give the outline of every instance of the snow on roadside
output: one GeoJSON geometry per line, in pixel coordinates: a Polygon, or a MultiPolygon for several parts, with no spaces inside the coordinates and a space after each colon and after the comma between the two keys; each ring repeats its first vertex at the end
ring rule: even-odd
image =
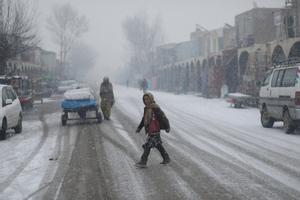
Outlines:
{"type": "MultiPolygon", "coordinates": [[[[44,142],[41,147],[31,160],[27,160],[29,155],[34,154],[37,146],[43,139],[43,130],[42,125],[40,121],[24,121],[23,124],[23,133],[22,133],[11,138],[14,141],[7,141],[7,147],[12,149],[6,158],[0,163],[4,163],[3,168],[1,168],[1,182],[3,181],[13,173],[19,172],[13,180],[12,180],[10,184],[0,195],[0,199],[8,199],[13,200],[24,199],[32,195],[42,187],[41,182],[49,164],[51,156],[54,150],[56,138],[57,138],[58,130],[51,130],[46,137],[44,142]],[[29,162],[25,166],[21,164],[25,162],[29,162]],[[12,154],[15,154],[15,157],[11,157],[12,154]],[[20,166],[24,167],[23,170],[20,166]]],[[[47,120],[49,128],[55,126],[54,123],[57,123],[57,113],[44,116],[47,120]]],[[[47,183],[44,184],[46,187],[47,183]]]]}
{"type": "Polygon", "coordinates": [[[42,130],[42,125],[40,121],[33,121],[29,122],[23,121],[23,132],[18,135],[14,135],[1,142],[1,151],[6,153],[2,153],[0,159],[1,166],[0,169],[0,184],[12,173],[21,165],[32,152],[34,148],[33,144],[37,144],[42,136],[41,128],[42,130]]]}

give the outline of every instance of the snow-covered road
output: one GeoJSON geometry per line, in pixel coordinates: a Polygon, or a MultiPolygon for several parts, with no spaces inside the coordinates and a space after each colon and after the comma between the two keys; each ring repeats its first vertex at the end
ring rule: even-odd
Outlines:
{"type": "Polygon", "coordinates": [[[1,156],[0,177],[0,199],[102,199],[247,199],[300,199],[300,136],[299,131],[292,135],[288,135],[283,132],[281,123],[275,123],[275,127],[271,129],[261,128],[259,110],[254,108],[234,109],[222,99],[206,99],[190,95],[177,95],[160,92],[153,92],[156,101],[168,116],[171,126],[171,132],[161,134],[164,145],[172,160],[170,164],[166,166],[160,165],[161,158],[157,150],[153,150],[150,155],[147,169],[136,169],[133,164],[138,161],[142,153],[142,145],[145,140],[143,132],[135,135],[135,130],[142,116],[143,109],[142,96],[142,91],[119,86],[115,88],[116,103],[113,109],[112,120],[101,123],[80,123],[72,122],[66,127],[60,126],[60,114],[59,101],[47,101],[42,105],[36,105],[34,110],[25,114],[24,129],[22,134],[17,135],[13,134],[5,141],[0,141],[1,156]]]}
{"type": "MultiPolygon", "coordinates": [[[[187,188],[192,189],[201,197],[201,184],[206,184],[199,180],[195,180],[202,172],[212,183],[210,186],[218,184],[239,199],[245,199],[249,198],[258,199],[298,199],[300,190],[300,136],[298,131],[295,135],[287,135],[283,133],[282,127],[282,123],[276,123],[274,128],[270,129],[261,128],[259,110],[254,108],[238,109],[234,109],[222,99],[205,99],[188,95],[176,95],[159,92],[153,92],[157,102],[169,117],[172,129],[170,134],[166,133],[162,135],[173,159],[173,164],[184,165],[180,167],[194,179],[197,186],[188,185],[187,188]],[[182,157],[183,161],[176,159],[182,157]],[[186,159],[190,165],[186,165],[186,159]]],[[[140,118],[143,108],[140,91],[119,88],[121,97],[119,99],[118,104],[127,116],[133,119],[140,118]]],[[[206,195],[201,199],[207,199],[206,195]]],[[[214,199],[214,194],[210,199],[214,199]]],[[[220,198],[226,198],[221,195],[220,198]]],[[[203,192],[205,195],[205,188],[203,192]]]]}

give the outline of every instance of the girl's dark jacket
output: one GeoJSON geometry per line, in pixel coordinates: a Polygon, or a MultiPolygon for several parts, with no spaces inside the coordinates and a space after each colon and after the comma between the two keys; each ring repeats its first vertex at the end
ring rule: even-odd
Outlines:
{"type": "MultiPolygon", "coordinates": [[[[155,116],[159,123],[160,127],[161,130],[165,130],[167,132],[171,131],[170,130],[170,126],[168,118],[166,117],[164,113],[160,108],[161,107],[154,107],[153,109],[152,107],[152,112],[153,110],[155,116]]],[[[143,117],[138,127],[138,131],[140,131],[144,126],[144,117],[143,117]]],[[[146,135],[148,132],[148,128],[150,127],[146,126],[145,127],[146,135]]],[[[144,116],[147,108],[145,106],[144,111],[144,116]]]]}

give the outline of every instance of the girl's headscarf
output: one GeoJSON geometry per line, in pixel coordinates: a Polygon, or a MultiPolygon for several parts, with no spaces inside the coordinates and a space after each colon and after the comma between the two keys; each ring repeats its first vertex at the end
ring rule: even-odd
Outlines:
{"type": "Polygon", "coordinates": [[[152,118],[152,116],[153,110],[151,109],[159,107],[155,102],[154,100],[154,96],[149,92],[148,92],[143,95],[143,100],[144,102],[144,97],[147,96],[148,96],[150,100],[150,104],[145,106],[144,119],[144,126],[148,126],[149,125],[152,118]]]}

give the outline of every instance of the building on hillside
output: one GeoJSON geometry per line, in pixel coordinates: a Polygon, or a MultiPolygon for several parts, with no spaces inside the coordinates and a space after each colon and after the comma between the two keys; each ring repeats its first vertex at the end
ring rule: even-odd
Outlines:
{"type": "Polygon", "coordinates": [[[201,46],[202,45],[198,43],[200,42],[196,40],[191,40],[187,41],[181,42],[176,45],[176,61],[188,60],[189,59],[199,57],[201,54],[202,53],[200,48],[201,46]]]}
{"type": "Polygon", "coordinates": [[[262,81],[264,73],[273,66],[287,59],[290,59],[296,57],[300,57],[300,44],[298,20],[299,19],[298,6],[300,1],[298,0],[291,1],[287,0],[285,8],[256,8],[241,14],[236,17],[237,35],[239,47],[238,52],[238,63],[239,91],[256,96],[258,96],[259,88],[257,82],[262,81]]]}
{"type": "Polygon", "coordinates": [[[169,43],[171,44],[167,44],[160,46],[158,46],[156,50],[157,58],[157,63],[161,66],[166,65],[171,63],[175,63],[177,60],[176,52],[176,48],[177,44],[175,43],[169,43]]]}
{"type": "Polygon", "coordinates": [[[231,92],[235,92],[237,88],[238,82],[238,74],[237,53],[237,42],[236,37],[237,39],[237,34],[236,27],[228,24],[225,24],[223,28],[223,38],[224,48],[222,52],[222,64],[224,71],[224,78],[222,81],[222,86],[227,86],[230,93],[231,92]]]}
{"type": "Polygon", "coordinates": [[[224,73],[221,64],[222,51],[224,47],[223,38],[223,28],[210,31],[204,29],[197,25],[196,30],[191,33],[190,40],[181,43],[164,45],[158,48],[158,55],[160,62],[160,67],[157,73],[159,85],[159,89],[170,91],[187,93],[185,92],[200,92],[205,96],[218,96],[220,87],[221,87],[224,73]]]}
{"type": "Polygon", "coordinates": [[[278,35],[278,28],[274,17],[278,13],[283,11],[279,8],[257,8],[257,7],[242,13],[236,16],[235,19],[238,53],[237,57],[238,71],[238,86],[237,91],[257,96],[259,88],[257,85],[257,81],[262,79],[267,67],[270,65],[267,52],[268,49],[266,45],[276,39],[278,35]]]}
{"type": "Polygon", "coordinates": [[[236,31],[237,33],[236,28],[235,26],[232,26],[226,23],[223,28],[222,31],[223,29],[223,48],[224,50],[228,49],[232,49],[237,48],[236,31]]]}
{"type": "Polygon", "coordinates": [[[300,24],[300,0],[286,0],[286,7],[288,10],[287,14],[286,12],[283,18],[284,23],[286,32],[288,33],[288,37],[291,38],[296,37],[300,37],[300,28],[299,30],[300,24]]]}
{"type": "Polygon", "coordinates": [[[159,89],[176,92],[200,92],[204,97],[220,96],[220,90],[223,85],[227,85],[230,93],[238,91],[252,95],[257,96],[259,88],[258,82],[262,81],[265,71],[274,65],[286,59],[290,59],[296,57],[300,58],[300,21],[299,17],[300,13],[300,0],[286,0],[286,8],[260,8],[256,7],[240,14],[235,17],[235,26],[225,24],[223,28],[212,30],[207,30],[197,24],[195,31],[191,33],[189,41],[169,45],[162,54],[164,58],[160,63],[156,74],[159,84],[159,89]]]}
{"type": "Polygon", "coordinates": [[[238,47],[247,47],[251,46],[255,44],[264,44],[273,40],[276,39],[276,27],[274,24],[274,12],[280,11],[280,8],[259,8],[257,7],[242,13],[236,16],[235,17],[235,25],[237,33],[237,37],[238,47]]]}

